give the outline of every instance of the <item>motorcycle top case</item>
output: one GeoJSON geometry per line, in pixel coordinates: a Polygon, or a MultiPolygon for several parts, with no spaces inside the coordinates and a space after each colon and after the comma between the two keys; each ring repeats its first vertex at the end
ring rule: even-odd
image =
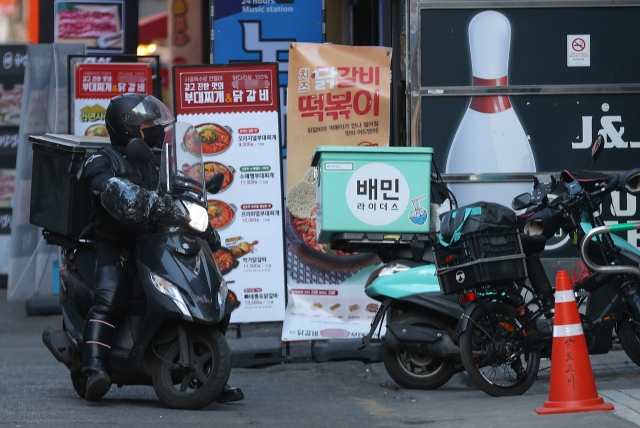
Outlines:
{"type": "Polygon", "coordinates": [[[312,164],[316,169],[316,209],[317,239],[319,243],[331,243],[335,236],[346,234],[356,241],[365,237],[367,233],[390,234],[427,235],[430,229],[430,185],[433,148],[424,147],[322,146],[318,146],[312,158],[312,164]]]}
{"type": "Polygon", "coordinates": [[[446,213],[441,216],[440,230],[438,238],[439,243],[444,246],[448,246],[460,240],[461,236],[465,234],[486,230],[502,230],[515,231],[517,227],[515,212],[507,207],[494,203],[481,201],[476,203],[462,207],[446,213]]]}
{"type": "Polygon", "coordinates": [[[42,136],[30,136],[29,140],[33,142],[33,168],[31,188],[30,215],[29,222],[48,231],[76,239],[89,223],[92,211],[91,200],[91,194],[87,186],[81,182],[80,177],[84,160],[100,149],[110,145],[109,138],[53,134],[46,134],[42,136]]]}

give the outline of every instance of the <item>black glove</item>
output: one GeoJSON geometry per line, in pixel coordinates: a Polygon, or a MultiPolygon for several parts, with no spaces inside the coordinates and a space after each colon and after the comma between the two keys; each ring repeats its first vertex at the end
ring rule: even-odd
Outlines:
{"type": "Polygon", "coordinates": [[[161,196],[155,192],[147,190],[123,178],[112,177],[103,184],[100,194],[101,205],[115,218],[126,223],[139,223],[143,222],[164,223],[179,225],[189,224],[189,215],[181,211],[174,203],[173,199],[169,195],[161,196]]]}
{"type": "Polygon", "coordinates": [[[218,250],[222,247],[220,237],[217,231],[209,224],[205,232],[201,236],[202,239],[206,241],[210,248],[213,253],[218,250]]]}

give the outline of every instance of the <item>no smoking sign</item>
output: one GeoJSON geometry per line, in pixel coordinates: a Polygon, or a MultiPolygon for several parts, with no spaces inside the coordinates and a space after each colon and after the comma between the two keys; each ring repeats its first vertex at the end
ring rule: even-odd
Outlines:
{"type": "Polygon", "coordinates": [[[590,67],[590,35],[567,35],[567,67],[590,67]]]}

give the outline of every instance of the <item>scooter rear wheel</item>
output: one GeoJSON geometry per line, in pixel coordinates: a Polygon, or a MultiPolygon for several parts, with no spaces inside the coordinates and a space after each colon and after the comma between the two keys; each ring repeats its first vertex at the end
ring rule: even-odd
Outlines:
{"type": "Polygon", "coordinates": [[[177,365],[180,358],[180,347],[177,339],[156,351],[159,357],[154,360],[152,377],[154,389],[158,397],[163,404],[171,408],[192,410],[204,408],[213,402],[221,393],[230,375],[230,352],[228,344],[224,336],[216,329],[210,330],[195,330],[187,332],[190,367],[183,368],[177,365]]]}
{"type": "MultiPolygon", "coordinates": [[[[471,313],[466,331],[460,335],[460,347],[464,366],[469,376],[479,389],[492,396],[509,396],[520,395],[526,392],[536,380],[540,361],[540,350],[535,348],[524,349],[522,340],[514,337],[514,333],[518,328],[517,324],[523,325],[528,320],[523,316],[512,317],[519,311],[510,305],[499,303],[489,303],[478,307],[471,313]]],[[[527,337],[537,337],[538,333],[534,326],[526,330],[527,337]]]]}
{"type": "Polygon", "coordinates": [[[394,381],[405,388],[412,389],[432,390],[438,388],[448,382],[455,372],[455,364],[453,361],[425,354],[421,354],[395,349],[388,349],[383,344],[383,362],[386,369],[389,374],[394,381]]]}

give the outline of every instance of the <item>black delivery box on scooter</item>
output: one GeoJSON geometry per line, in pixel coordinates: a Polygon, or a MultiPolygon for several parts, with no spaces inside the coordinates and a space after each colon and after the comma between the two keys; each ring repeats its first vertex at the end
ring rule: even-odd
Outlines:
{"type": "Polygon", "coordinates": [[[92,210],[91,203],[91,194],[87,186],[81,182],[82,167],[86,159],[100,149],[110,145],[109,139],[105,137],[98,137],[52,134],[46,134],[42,136],[30,136],[29,140],[33,142],[33,165],[30,207],[30,223],[43,228],[47,231],[72,240],[77,240],[80,234],[89,223],[92,210]]]}

